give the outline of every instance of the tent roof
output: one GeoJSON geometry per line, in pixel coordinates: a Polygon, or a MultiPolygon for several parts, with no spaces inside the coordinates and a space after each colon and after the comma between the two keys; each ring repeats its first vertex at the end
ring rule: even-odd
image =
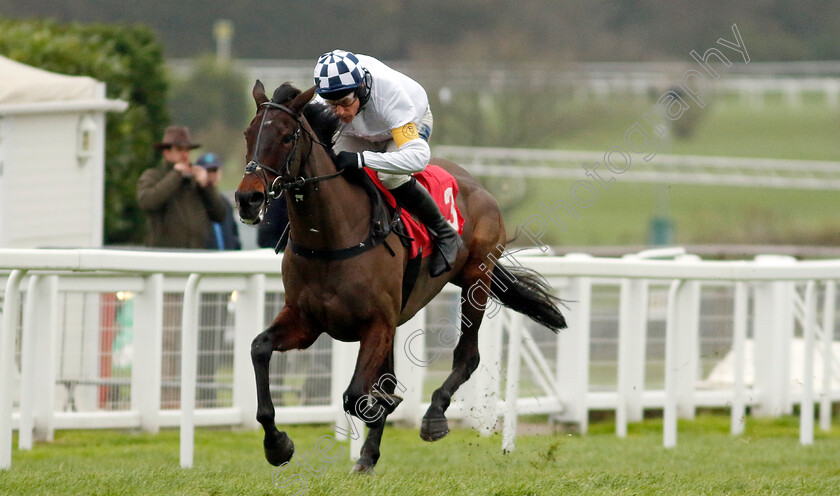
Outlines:
{"type": "Polygon", "coordinates": [[[82,100],[97,99],[97,81],[93,78],[82,76],[69,76],[50,72],[23,64],[4,57],[0,56],[0,105],[7,104],[82,100]]]}

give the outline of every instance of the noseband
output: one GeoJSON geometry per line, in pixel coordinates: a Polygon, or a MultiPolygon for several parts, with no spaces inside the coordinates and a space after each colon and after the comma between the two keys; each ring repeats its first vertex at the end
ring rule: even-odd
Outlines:
{"type": "MultiPolygon", "coordinates": [[[[310,146],[314,142],[328,150],[330,146],[320,141],[308,130],[302,126],[297,114],[285,105],[268,101],[259,105],[266,108],[262,118],[254,147],[255,153],[259,150],[262,129],[263,129],[269,108],[281,110],[289,115],[294,119],[298,126],[291,138],[292,142],[292,148],[285,160],[282,171],[262,164],[254,157],[245,167],[245,174],[263,172],[258,175],[264,186],[269,200],[278,198],[284,190],[298,190],[309,184],[331,179],[342,175],[341,171],[323,176],[305,177],[300,176],[290,181],[291,175],[290,165],[295,154],[301,129],[310,137],[310,146]],[[269,188],[265,171],[271,172],[275,177],[269,188]]],[[[308,160],[312,150],[311,146],[305,158],[301,158],[301,163],[298,171],[300,172],[308,160]]]]}

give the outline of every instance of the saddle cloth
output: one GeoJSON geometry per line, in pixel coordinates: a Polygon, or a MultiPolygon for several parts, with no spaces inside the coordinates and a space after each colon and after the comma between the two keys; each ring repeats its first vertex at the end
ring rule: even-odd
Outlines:
{"type": "MultiPolygon", "coordinates": [[[[464,220],[456,203],[458,191],[458,185],[453,176],[442,168],[436,165],[429,164],[423,172],[413,174],[417,181],[428,190],[440,209],[444,217],[453,227],[457,226],[457,231],[460,236],[463,232],[464,220]]],[[[432,240],[425,226],[411,217],[407,210],[401,208],[401,216],[406,230],[406,234],[413,239],[410,246],[410,258],[414,258],[421,252],[423,259],[432,253],[432,240]]],[[[391,208],[396,208],[396,201],[394,197],[378,178],[377,173],[366,167],[364,170],[381,193],[391,208]]]]}

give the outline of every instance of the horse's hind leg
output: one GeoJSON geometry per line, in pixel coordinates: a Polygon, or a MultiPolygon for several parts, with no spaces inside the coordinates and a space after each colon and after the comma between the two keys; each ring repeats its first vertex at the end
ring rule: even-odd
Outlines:
{"type": "Polygon", "coordinates": [[[308,348],[318,336],[310,332],[300,316],[289,307],[285,307],[270,326],[253,340],[251,350],[252,363],[254,368],[257,388],[257,419],[265,431],[264,446],[266,460],[273,465],[278,466],[290,460],[294,452],[294,444],[285,432],[280,432],[275,425],[275,411],[270,392],[269,375],[269,363],[273,351],[285,351],[298,348],[308,348]]]}
{"type": "Polygon", "coordinates": [[[452,371],[441,387],[434,391],[431,403],[422,421],[420,433],[421,438],[426,441],[436,441],[447,435],[449,431],[445,411],[449,407],[452,396],[464,382],[468,380],[479,364],[478,331],[487,301],[488,293],[482,287],[490,288],[490,277],[476,269],[475,272],[479,272],[481,276],[471,279],[471,284],[463,284],[462,295],[462,303],[461,335],[453,354],[453,366],[452,371]],[[488,284],[485,286],[476,285],[476,281],[483,281],[488,284]],[[477,291],[470,288],[480,288],[477,291]]]}

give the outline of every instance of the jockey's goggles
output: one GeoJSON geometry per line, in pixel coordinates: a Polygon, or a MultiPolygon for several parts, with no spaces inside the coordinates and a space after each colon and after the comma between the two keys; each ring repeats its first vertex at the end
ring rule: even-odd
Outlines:
{"type": "Polygon", "coordinates": [[[350,107],[357,98],[355,91],[354,93],[347,95],[340,99],[336,100],[330,100],[326,99],[324,100],[329,106],[334,108],[339,106],[345,108],[350,107]]]}

